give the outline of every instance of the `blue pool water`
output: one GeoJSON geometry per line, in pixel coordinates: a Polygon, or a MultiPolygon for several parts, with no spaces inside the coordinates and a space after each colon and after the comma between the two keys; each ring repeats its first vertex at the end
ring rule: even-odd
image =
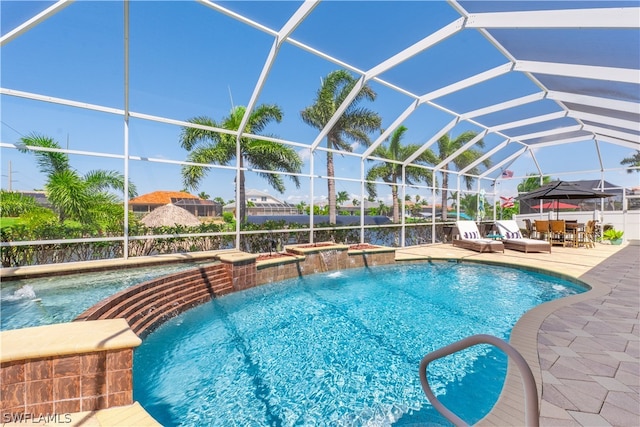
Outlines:
{"type": "MultiPolygon", "coordinates": [[[[279,426],[328,425],[336,426],[447,425],[445,421],[433,411],[421,389],[418,373],[419,362],[426,353],[473,334],[489,334],[508,339],[512,327],[525,311],[543,302],[585,291],[573,283],[540,274],[515,269],[468,264],[441,263],[378,267],[320,274],[258,287],[221,297],[172,319],[146,338],[134,355],[134,396],[162,425],[279,426]]],[[[506,373],[506,360],[501,351],[482,345],[435,362],[430,367],[432,386],[443,402],[470,423],[476,422],[490,410],[499,395],[506,373]]]]}
{"type": "Polygon", "coordinates": [[[194,267],[193,263],[161,265],[157,266],[148,266],[143,268],[125,269],[60,276],[53,276],[34,279],[10,281],[3,281],[0,290],[0,330],[13,329],[71,321],[84,311],[100,301],[124,289],[134,285],[154,278],[194,267]]]}

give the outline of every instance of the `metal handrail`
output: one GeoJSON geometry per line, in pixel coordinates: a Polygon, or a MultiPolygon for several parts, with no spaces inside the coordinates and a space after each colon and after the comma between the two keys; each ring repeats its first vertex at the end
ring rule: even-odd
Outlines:
{"type": "Polygon", "coordinates": [[[440,402],[432,391],[427,378],[427,370],[428,364],[435,360],[452,354],[459,351],[478,344],[489,344],[497,347],[506,353],[516,364],[522,376],[525,396],[525,425],[533,427],[539,427],[539,416],[537,387],[531,369],[521,354],[513,347],[505,341],[494,336],[483,334],[479,334],[461,340],[427,354],[423,358],[420,364],[419,373],[422,387],[428,399],[434,408],[450,421],[457,426],[467,426],[468,424],[448,409],[440,402]]]}

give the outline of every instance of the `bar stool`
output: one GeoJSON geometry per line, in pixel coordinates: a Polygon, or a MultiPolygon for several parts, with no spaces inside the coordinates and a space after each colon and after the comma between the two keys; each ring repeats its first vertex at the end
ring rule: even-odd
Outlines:
{"type": "Polygon", "coordinates": [[[557,244],[555,245],[560,245],[565,246],[570,243],[566,238],[565,220],[549,220],[550,226],[550,236],[549,240],[552,245],[557,244]]]}
{"type": "Polygon", "coordinates": [[[535,227],[537,238],[540,240],[549,240],[549,221],[547,220],[535,220],[535,227]]]}

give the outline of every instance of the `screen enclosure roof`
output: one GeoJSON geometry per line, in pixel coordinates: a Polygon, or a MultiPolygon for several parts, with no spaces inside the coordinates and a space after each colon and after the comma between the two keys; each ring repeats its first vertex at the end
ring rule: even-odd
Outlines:
{"type": "MultiPolygon", "coordinates": [[[[472,129],[478,136],[433,169],[438,170],[469,148],[483,151],[479,160],[453,173],[465,174],[475,168],[477,178],[500,180],[504,171],[523,161],[536,174],[598,172],[621,169],[620,159],[640,148],[640,10],[638,2],[596,1],[506,1],[342,2],[338,1],[272,2],[218,2],[202,0],[180,5],[186,11],[170,14],[166,2],[119,2],[118,25],[106,36],[114,40],[117,73],[111,80],[115,92],[126,95],[110,98],[39,84],[16,83],[7,69],[21,65],[8,63],[12,48],[21,49],[21,40],[37,40],[39,26],[51,25],[77,8],[87,13],[104,2],[35,2],[29,13],[12,14],[10,2],[3,2],[4,16],[1,45],[8,55],[3,61],[2,95],[114,113],[135,119],[182,124],[188,116],[197,116],[197,109],[178,112],[171,107],[161,108],[143,100],[143,74],[152,71],[141,66],[147,55],[162,57],[175,42],[175,49],[190,50],[190,39],[180,40],[180,26],[202,26],[202,38],[214,37],[215,26],[222,21],[234,31],[208,43],[210,50],[189,52],[184,63],[172,63],[179,78],[201,78],[226,93],[227,110],[230,98],[250,111],[262,103],[283,103],[285,86],[305,95],[298,105],[292,102],[291,123],[296,120],[301,128],[298,111],[311,103],[323,76],[334,69],[346,69],[359,81],[323,130],[279,130],[277,139],[312,152],[324,150],[325,137],[365,83],[375,89],[379,96],[370,109],[384,104],[383,131],[373,137],[371,146],[354,148],[355,155],[367,158],[402,124],[411,129],[411,141],[422,147],[402,163],[409,166],[426,149],[436,150],[439,137],[472,129]],[[248,70],[242,88],[235,81],[233,91],[219,68],[248,70]],[[197,56],[218,57],[207,73],[199,73],[197,56]],[[575,149],[588,157],[545,160],[546,151],[559,158],[575,149]],[[147,36],[141,29],[157,18],[157,32],[147,36]],[[176,30],[163,26],[164,22],[175,22],[176,30]],[[202,22],[188,21],[196,14],[202,22]],[[230,45],[230,55],[221,43],[230,45]]],[[[43,73],[32,81],[61,78],[64,74],[43,73]]],[[[213,100],[199,99],[198,106],[216,110],[213,100]]],[[[167,85],[165,92],[180,91],[167,85]]],[[[3,147],[13,145],[3,137],[3,147]]]]}

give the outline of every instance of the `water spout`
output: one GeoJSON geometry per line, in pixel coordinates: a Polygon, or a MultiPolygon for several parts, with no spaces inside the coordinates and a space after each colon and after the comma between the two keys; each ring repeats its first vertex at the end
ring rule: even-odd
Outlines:
{"type": "Polygon", "coordinates": [[[11,295],[5,298],[6,301],[14,301],[26,299],[30,300],[34,300],[36,297],[35,291],[31,285],[25,285],[18,289],[11,295]]]}

